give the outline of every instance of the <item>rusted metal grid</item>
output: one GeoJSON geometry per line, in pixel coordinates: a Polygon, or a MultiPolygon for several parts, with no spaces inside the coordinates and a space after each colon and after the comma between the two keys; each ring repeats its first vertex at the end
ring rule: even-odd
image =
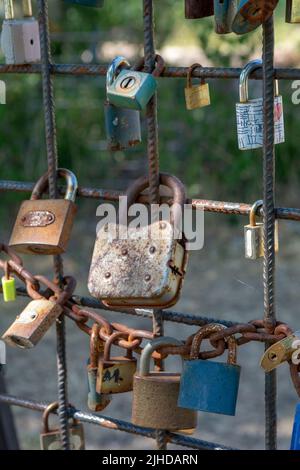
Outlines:
{"type": "MultiPolygon", "coordinates": [[[[264,110],[263,177],[263,197],[264,203],[261,213],[264,218],[264,254],[263,275],[264,297],[264,324],[266,329],[274,327],[276,321],[275,302],[275,285],[274,226],[275,218],[300,221],[300,209],[292,208],[275,208],[274,195],[274,119],[273,112],[274,78],[292,80],[300,78],[300,69],[274,69],[274,40],[273,17],[263,25],[263,69],[253,72],[250,78],[263,81],[264,110]]],[[[42,61],[40,65],[13,66],[0,65],[0,73],[37,73],[42,75],[47,157],[49,174],[49,194],[52,199],[61,191],[56,182],[56,171],[58,164],[53,86],[53,75],[105,75],[108,67],[99,65],[52,64],[51,59],[47,0],[38,0],[42,61]]],[[[57,355],[59,414],[63,448],[69,450],[68,425],[68,418],[74,416],[80,421],[156,439],[158,449],[166,449],[168,442],[195,449],[205,450],[230,449],[225,446],[175,434],[164,430],[156,430],[134,426],[127,422],[83,412],[68,405],[64,318],[57,323],[57,355]]],[[[156,94],[148,105],[147,112],[148,147],[150,202],[157,202],[158,195],[159,167],[157,114],[157,99],[156,94]]],[[[119,312],[128,314],[139,315],[153,319],[153,332],[155,336],[163,335],[163,327],[164,321],[180,322],[191,325],[203,325],[210,322],[215,322],[230,326],[235,322],[170,311],[141,312],[133,309],[119,312]]],[[[267,450],[276,449],[277,443],[276,371],[266,374],[265,393],[265,445],[267,450]]],[[[145,70],[152,72],[155,60],[153,16],[153,0],[143,0],[144,38],[145,70]]],[[[204,211],[247,216],[250,211],[250,204],[220,201],[192,200],[193,207],[204,211]]],[[[223,68],[201,67],[194,71],[193,76],[214,79],[238,79],[241,71],[239,68],[223,68]]],[[[79,188],[79,197],[109,200],[117,200],[121,192],[114,190],[107,190],[92,188],[79,188]]],[[[9,405],[15,405],[42,412],[47,404],[1,394],[0,401],[9,405]]],[[[31,192],[34,183],[8,181],[0,181],[0,191],[31,192]]],[[[160,77],[167,78],[186,77],[187,67],[167,67],[160,77]]],[[[103,304],[93,299],[77,296],[72,299],[80,305],[104,309],[103,304]]],[[[54,268],[56,276],[59,280],[63,273],[63,265],[61,257],[54,257],[54,268]]],[[[156,367],[164,367],[159,362],[156,367]]],[[[24,294],[20,288],[19,295],[24,294]]]]}

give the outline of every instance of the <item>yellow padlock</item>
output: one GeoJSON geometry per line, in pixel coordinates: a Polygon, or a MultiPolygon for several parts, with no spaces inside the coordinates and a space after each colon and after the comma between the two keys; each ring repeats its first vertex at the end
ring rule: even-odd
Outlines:
{"type": "Polygon", "coordinates": [[[2,278],[2,286],[4,302],[8,302],[15,301],[16,299],[16,289],[15,278],[10,275],[10,271],[8,262],[5,262],[5,274],[2,278]]]}

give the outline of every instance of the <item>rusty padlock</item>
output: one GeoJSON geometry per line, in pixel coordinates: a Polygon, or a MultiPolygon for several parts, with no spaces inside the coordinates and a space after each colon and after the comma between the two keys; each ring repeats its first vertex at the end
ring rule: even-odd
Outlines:
{"type": "Polygon", "coordinates": [[[47,288],[52,289],[54,296],[48,299],[38,292],[27,282],[28,293],[33,299],[4,334],[2,338],[8,345],[18,347],[24,349],[28,349],[34,347],[42,338],[50,328],[55,321],[63,313],[63,306],[68,300],[74,292],[76,286],[76,282],[74,278],[70,276],[64,277],[65,287],[63,291],[56,285],[43,276],[35,276],[36,281],[45,283],[47,288]]]}
{"type": "Polygon", "coordinates": [[[70,237],[75,215],[77,210],[75,203],[75,199],[78,185],[76,176],[70,171],[62,168],[57,170],[57,176],[67,179],[67,191],[64,199],[41,199],[42,195],[48,188],[48,174],[44,174],[38,181],[35,186],[32,193],[31,199],[22,203],[18,214],[10,240],[9,246],[22,253],[40,254],[49,255],[60,254],[65,252],[70,237]]]}
{"type": "Polygon", "coordinates": [[[133,389],[132,422],[136,426],[148,427],[156,429],[165,429],[171,431],[187,430],[191,431],[195,429],[197,424],[197,413],[194,411],[178,407],[177,403],[178,399],[181,375],[179,373],[161,372],[150,372],[150,361],[152,353],[156,350],[164,346],[182,346],[181,342],[173,338],[165,337],[159,337],[148,343],[143,350],[141,357],[139,372],[134,376],[133,389]]]}
{"type": "Polygon", "coordinates": [[[116,332],[111,335],[105,344],[103,356],[99,357],[96,389],[98,394],[111,394],[128,392],[132,390],[133,386],[133,377],[136,371],[137,362],[132,353],[131,349],[127,349],[127,355],[123,356],[111,357],[111,347],[118,338],[126,336],[127,335],[121,332],[116,332]]]}
{"type": "MultiPolygon", "coordinates": [[[[160,183],[173,191],[173,203],[170,210],[170,220],[154,221],[150,224],[139,228],[127,227],[127,208],[120,216],[120,220],[125,220],[124,224],[108,224],[99,230],[95,246],[89,275],[88,288],[92,296],[102,300],[105,305],[112,307],[118,306],[166,308],[176,303],[180,295],[188,259],[185,240],[181,230],[181,219],[186,198],[185,188],[181,181],[169,174],[160,173],[160,183]],[[126,236],[120,235],[124,228],[128,231],[126,236]]],[[[148,187],[148,177],[140,177],[127,189],[128,207],[135,203],[142,191],[148,187]]]]}

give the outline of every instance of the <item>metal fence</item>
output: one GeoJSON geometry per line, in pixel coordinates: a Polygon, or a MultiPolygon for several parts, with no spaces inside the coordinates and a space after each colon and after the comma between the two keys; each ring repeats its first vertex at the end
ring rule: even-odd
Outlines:
{"type": "MultiPolygon", "coordinates": [[[[264,298],[264,325],[266,330],[274,328],[276,321],[275,298],[275,279],[274,228],[275,218],[300,221],[300,209],[286,208],[275,208],[274,191],[275,182],[274,163],[274,111],[273,107],[274,87],[274,78],[291,80],[300,78],[300,69],[274,69],[274,38],[273,17],[263,24],[262,52],[263,69],[253,72],[249,78],[263,80],[264,116],[263,168],[263,207],[260,214],[264,216],[264,251],[263,274],[264,298]]],[[[53,64],[51,58],[47,0],[38,0],[42,64],[14,66],[10,65],[0,65],[0,73],[36,73],[41,74],[43,86],[43,100],[45,123],[47,158],[49,174],[49,196],[54,199],[59,191],[56,181],[56,171],[58,166],[53,75],[84,75],[91,76],[106,75],[107,66],[93,65],[53,64]]],[[[68,419],[73,416],[80,421],[156,439],[158,449],[166,449],[168,442],[195,449],[230,449],[222,445],[188,437],[166,431],[138,427],[126,422],[80,411],[68,405],[66,356],[65,347],[65,321],[63,317],[56,323],[57,345],[57,374],[59,407],[58,411],[63,448],[69,450],[68,419]]],[[[154,95],[147,107],[148,158],[149,178],[149,198],[151,203],[158,202],[159,180],[159,165],[157,103],[157,96],[154,95]]],[[[276,370],[266,374],[265,381],[265,445],[267,450],[276,449],[277,434],[276,381],[276,370]]],[[[142,313],[134,310],[120,312],[122,313],[147,316],[153,318],[153,332],[155,336],[163,335],[164,321],[182,322],[191,325],[203,325],[209,322],[217,322],[230,327],[234,322],[202,317],[171,311],[162,310],[142,313]]],[[[143,0],[144,42],[145,71],[152,72],[155,62],[153,0],[143,0]]],[[[248,216],[251,206],[243,203],[201,200],[192,200],[193,208],[211,212],[248,216]]],[[[239,79],[241,68],[223,68],[199,67],[193,71],[193,77],[216,79],[239,79]]],[[[42,412],[48,405],[0,393],[0,402],[9,405],[19,406],[42,412]]],[[[80,187],[78,193],[79,197],[117,200],[120,195],[119,191],[80,187]]],[[[0,191],[30,192],[33,187],[33,183],[9,181],[0,181],[0,191]]],[[[173,78],[186,77],[188,69],[183,67],[166,67],[161,78],[173,78]]],[[[104,309],[103,305],[93,299],[74,296],[73,300],[80,305],[104,309]]],[[[54,256],[54,268],[56,277],[61,280],[63,273],[63,259],[59,256],[54,256]]]]}

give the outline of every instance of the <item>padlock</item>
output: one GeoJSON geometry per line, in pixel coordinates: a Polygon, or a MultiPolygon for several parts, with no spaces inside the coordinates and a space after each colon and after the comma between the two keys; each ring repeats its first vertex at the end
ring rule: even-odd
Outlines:
{"type": "Polygon", "coordinates": [[[290,450],[300,450],[300,402],[296,407],[295,415],[294,420],[292,435],[291,441],[290,450]]]}
{"type": "MultiPolygon", "coordinates": [[[[143,226],[138,229],[125,227],[120,224],[108,224],[98,231],[89,275],[88,288],[92,296],[102,300],[104,304],[110,307],[119,306],[137,308],[148,307],[165,308],[175,304],[179,298],[185,274],[188,258],[184,236],[180,239],[174,235],[180,224],[186,197],[184,185],[175,177],[161,172],[160,177],[160,183],[170,188],[173,193],[173,203],[171,207],[171,220],[155,221],[150,225],[143,226]],[[123,228],[128,231],[126,238],[119,235],[123,228]]],[[[141,177],[130,186],[127,192],[128,207],[135,203],[140,193],[148,187],[149,182],[147,177],[141,177]]],[[[125,217],[121,213],[121,219],[127,219],[127,207],[125,217]]]]}
{"type": "Polygon", "coordinates": [[[232,24],[232,31],[239,35],[247,33],[253,31],[261,25],[270,18],[277,5],[279,0],[240,0],[237,12],[232,24]]]}
{"type": "MultiPolygon", "coordinates": [[[[240,76],[239,90],[240,102],[236,104],[237,125],[238,145],[240,150],[246,150],[260,148],[263,146],[263,98],[248,100],[248,80],[250,73],[262,66],[262,60],[253,60],[245,66],[240,76]]],[[[274,113],[274,144],[284,143],[285,139],[283,109],[282,97],[279,93],[278,81],[276,79],[275,82],[274,113]]]]}
{"type": "Polygon", "coordinates": [[[271,345],[264,353],[261,359],[261,366],[267,373],[273,370],[283,363],[289,361],[297,365],[300,363],[298,355],[299,355],[300,341],[300,331],[296,331],[279,341],[271,345]]]}
{"type": "Polygon", "coordinates": [[[67,189],[65,199],[41,199],[42,195],[46,190],[48,186],[48,174],[43,175],[38,181],[35,186],[32,193],[31,200],[23,202],[20,208],[9,243],[9,246],[22,253],[40,254],[47,255],[60,254],[65,252],[71,234],[73,223],[77,209],[74,203],[78,185],[76,177],[71,171],[64,169],[58,169],[57,175],[66,179],[67,183],[67,189]]]}
{"type": "MultiPolygon", "coordinates": [[[[58,401],[49,405],[45,410],[43,414],[43,431],[40,436],[40,442],[41,450],[62,450],[62,446],[60,430],[58,429],[51,430],[49,427],[49,415],[53,412],[58,409],[58,401]]],[[[69,427],[70,450],[85,450],[85,446],[84,431],[83,425],[73,418],[72,423],[69,427]]]]}
{"type": "Polygon", "coordinates": [[[127,355],[125,356],[111,357],[110,353],[113,343],[120,337],[125,336],[120,331],[112,334],[105,344],[103,357],[100,354],[98,365],[98,369],[96,389],[99,394],[111,394],[128,392],[132,390],[133,386],[133,377],[136,371],[137,362],[132,353],[132,350],[127,350],[127,355]]]}
{"type": "Polygon", "coordinates": [[[17,300],[16,299],[16,289],[15,278],[10,274],[10,270],[8,262],[5,262],[5,274],[2,278],[2,284],[3,296],[4,302],[8,302],[17,300]]]}
{"type": "Polygon", "coordinates": [[[183,408],[177,405],[180,381],[180,373],[160,372],[150,371],[150,361],[152,353],[156,350],[164,346],[182,346],[181,342],[173,338],[165,337],[159,337],[148,343],[143,350],[140,362],[140,371],[134,376],[133,389],[132,423],[137,426],[149,427],[156,429],[165,429],[170,431],[193,430],[197,427],[197,412],[183,408]]]}
{"type": "Polygon", "coordinates": [[[188,110],[192,110],[198,108],[204,107],[210,105],[210,98],[209,85],[206,83],[204,78],[202,78],[200,84],[192,85],[192,74],[196,67],[202,67],[200,64],[196,63],[189,67],[187,77],[187,85],[185,89],[185,94],[186,106],[188,110]]]}
{"type": "MultiPolygon", "coordinates": [[[[107,100],[104,105],[105,113],[105,121],[108,149],[114,151],[126,149],[141,143],[141,134],[140,113],[138,110],[119,107],[113,105],[107,100]]],[[[106,80],[106,87],[111,86],[121,68],[125,66],[129,67],[129,64],[125,58],[118,56],[113,61],[108,68],[106,80]]]]}
{"type": "MultiPolygon", "coordinates": [[[[152,74],[138,71],[126,70],[122,69],[112,83],[108,82],[107,89],[107,97],[109,102],[114,105],[123,108],[128,108],[138,110],[144,110],[157,89],[155,77],[159,76],[165,67],[163,59],[160,56],[156,55],[156,67],[152,74]]],[[[114,61],[119,61],[124,58],[116,57],[114,61]]]]}
{"type": "Polygon", "coordinates": [[[184,361],[184,366],[180,386],[178,405],[189,409],[234,416],[235,414],[239,384],[240,372],[240,367],[236,363],[237,344],[234,336],[227,338],[228,346],[228,363],[217,362],[199,359],[199,353],[202,340],[223,329],[222,325],[211,324],[203,327],[199,331],[194,337],[191,349],[190,360],[184,361]]]}
{"type": "Polygon", "coordinates": [[[32,9],[31,0],[23,0],[23,19],[15,19],[13,0],[4,0],[5,14],[5,19],[3,23],[1,37],[1,47],[5,56],[6,64],[22,64],[39,62],[41,59],[41,55],[39,31],[39,26],[38,21],[32,16],[32,9]]]}
{"type": "Polygon", "coordinates": [[[83,6],[92,7],[99,7],[97,8],[103,7],[104,3],[104,0],[64,0],[65,2],[66,3],[83,6]]]}
{"type": "Polygon", "coordinates": [[[33,348],[43,337],[63,311],[63,305],[73,293],[76,283],[75,279],[69,276],[65,277],[66,285],[63,291],[43,276],[34,276],[37,281],[43,281],[45,285],[51,289],[55,295],[51,299],[47,299],[38,292],[27,282],[28,293],[33,299],[4,334],[2,338],[8,345],[25,349],[33,348]]]}
{"type": "Polygon", "coordinates": [[[214,4],[213,0],[185,0],[185,18],[188,19],[198,19],[211,16],[214,14],[214,4]]]}
{"type": "MultiPolygon", "coordinates": [[[[263,206],[263,201],[259,200],[254,203],[251,208],[250,213],[250,224],[244,227],[245,249],[245,258],[255,260],[264,256],[263,233],[264,223],[257,223],[256,220],[257,211],[263,206]]],[[[274,226],[274,243],[275,253],[279,252],[279,238],[278,221],[276,218],[274,226]]]]}
{"type": "Polygon", "coordinates": [[[102,342],[99,337],[100,326],[98,324],[94,324],[91,331],[90,344],[90,359],[87,367],[88,377],[88,386],[89,390],[88,395],[88,407],[91,411],[98,412],[104,410],[108,406],[111,401],[111,398],[109,394],[97,393],[96,388],[98,367],[98,363],[100,355],[103,354],[104,347],[102,342]]]}
{"type": "Polygon", "coordinates": [[[235,16],[237,12],[237,4],[238,0],[214,0],[214,10],[215,26],[215,30],[217,34],[226,34],[232,32],[232,23],[235,16]]]}
{"type": "Polygon", "coordinates": [[[286,0],[286,22],[289,23],[300,23],[300,4],[299,0],[286,0]]]}

